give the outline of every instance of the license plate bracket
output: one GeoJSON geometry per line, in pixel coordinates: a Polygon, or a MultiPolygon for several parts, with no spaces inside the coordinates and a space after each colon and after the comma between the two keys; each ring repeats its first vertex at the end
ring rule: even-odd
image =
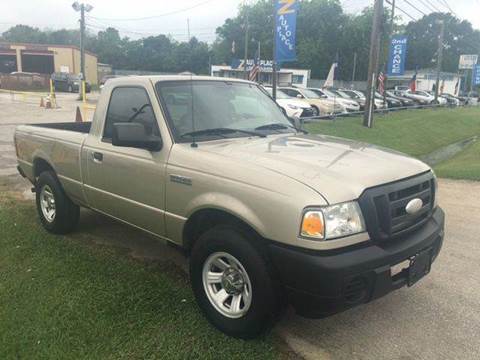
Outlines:
{"type": "Polygon", "coordinates": [[[410,261],[410,265],[408,269],[408,287],[413,285],[430,272],[431,268],[432,258],[432,248],[427,249],[422,251],[413,257],[410,261]]]}

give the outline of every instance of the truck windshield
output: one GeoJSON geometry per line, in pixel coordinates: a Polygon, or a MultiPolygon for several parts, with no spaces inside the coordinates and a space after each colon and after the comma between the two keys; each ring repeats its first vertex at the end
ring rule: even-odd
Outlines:
{"type": "Polygon", "coordinates": [[[194,80],[190,81],[160,81],[155,84],[163,106],[166,111],[167,119],[177,142],[184,142],[191,141],[191,136],[187,135],[194,133],[196,142],[228,137],[242,137],[251,136],[248,132],[252,133],[257,132],[264,134],[286,132],[296,132],[290,122],[273,100],[255,85],[246,83],[223,81],[209,81],[194,80]],[[229,132],[209,131],[213,129],[229,129],[229,132]],[[272,124],[284,125],[273,128],[270,126],[263,128],[263,126],[272,124]]]}

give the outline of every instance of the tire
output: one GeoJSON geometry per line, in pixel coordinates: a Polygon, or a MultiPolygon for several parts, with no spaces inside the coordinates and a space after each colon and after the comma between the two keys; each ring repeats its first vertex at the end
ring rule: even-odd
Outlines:
{"type": "Polygon", "coordinates": [[[247,239],[258,240],[251,237],[258,237],[238,227],[232,226],[220,225],[209,230],[200,236],[192,251],[190,261],[190,275],[193,291],[199,306],[207,318],[216,328],[230,336],[246,339],[255,338],[270,328],[281,313],[282,308],[281,299],[278,283],[273,281],[273,276],[271,270],[261,252],[247,239]],[[237,301],[238,305],[238,311],[232,310],[234,299],[238,298],[239,294],[231,291],[231,282],[225,281],[225,277],[230,270],[235,274],[241,273],[242,281],[236,283],[245,284],[236,288],[237,292],[241,291],[242,300],[237,301]],[[208,284],[206,273],[222,274],[222,280],[216,284],[208,284]],[[218,295],[221,291],[228,296],[223,301],[224,306],[214,302],[212,292],[218,295]],[[211,272],[216,266],[210,267],[212,260],[219,257],[227,267],[217,268],[215,272],[211,272]],[[225,314],[227,306],[230,305],[231,314],[225,314]],[[241,270],[231,270],[236,268],[241,270]]]}
{"type": "Polygon", "coordinates": [[[320,111],[318,107],[314,105],[312,105],[312,107],[314,114],[313,116],[320,116],[320,111]]]}
{"type": "Polygon", "coordinates": [[[73,203],[65,193],[58,179],[54,173],[50,171],[46,171],[41,173],[36,182],[36,205],[38,214],[43,227],[48,231],[55,234],[66,234],[72,231],[78,225],[80,210],[79,206],[73,203]]]}

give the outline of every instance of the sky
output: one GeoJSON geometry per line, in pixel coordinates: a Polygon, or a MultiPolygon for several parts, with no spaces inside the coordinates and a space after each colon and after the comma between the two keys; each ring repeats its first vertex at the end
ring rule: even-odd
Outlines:
{"type": "MultiPolygon", "coordinates": [[[[187,21],[189,21],[191,35],[210,43],[215,39],[215,28],[223,24],[224,20],[237,14],[239,5],[245,0],[177,0],[173,1],[161,0],[83,0],[94,7],[87,17],[87,28],[95,33],[109,26],[113,26],[119,30],[122,36],[137,38],[163,33],[172,35],[176,40],[183,41],[188,39],[187,21]]],[[[56,29],[66,28],[70,29],[78,27],[79,14],[73,10],[71,5],[74,0],[22,0],[18,1],[0,0],[0,33],[17,23],[25,24],[41,28],[56,29]]],[[[469,20],[475,28],[480,29],[480,0],[396,0],[397,5],[417,19],[423,15],[411,7],[407,3],[415,4],[421,12],[430,13],[432,6],[447,11],[446,2],[458,17],[469,20]]],[[[354,13],[373,3],[373,0],[342,0],[346,12],[354,13]]],[[[407,16],[403,16],[405,20],[409,20],[407,16]]],[[[246,0],[252,2],[256,0],[246,0]]]]}

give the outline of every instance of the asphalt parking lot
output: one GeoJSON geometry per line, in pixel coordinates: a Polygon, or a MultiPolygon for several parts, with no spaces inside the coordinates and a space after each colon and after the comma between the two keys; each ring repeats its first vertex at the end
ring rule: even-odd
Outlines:
{"type": "MultiPolygon", "coordinates": [[[[377,301],[322,320],[308,320],[289,312],[274,330],[297,354],[307,359],[476,359],[480,358],[480,250],[478,237],[480,227],[480,182],[441,180],[439,184],[439,204],[444,208],[447,217],[446,238],[442,252],[433,266],[431,274],[411,288],[403,288],[377,301]]],[[[59,97],[60,109],[48,110],[41,108],[34,102],[13,101],[8,95],[0,94],[0,191],[13,191],[26,198],[32,198],[28,183],[17,175],[13,134],[16,125],[25,123],[73,121],[78,103],[74,94],[66,94],[59,97]]],[[[185,261],[176,251],[133,229],[128,229],[101,216],[85,211],[82,215],[80,229],[89,232],[95,229],[95,242],[128,248],[132,256],[172,262],[185,269],[185,261]]]]}

